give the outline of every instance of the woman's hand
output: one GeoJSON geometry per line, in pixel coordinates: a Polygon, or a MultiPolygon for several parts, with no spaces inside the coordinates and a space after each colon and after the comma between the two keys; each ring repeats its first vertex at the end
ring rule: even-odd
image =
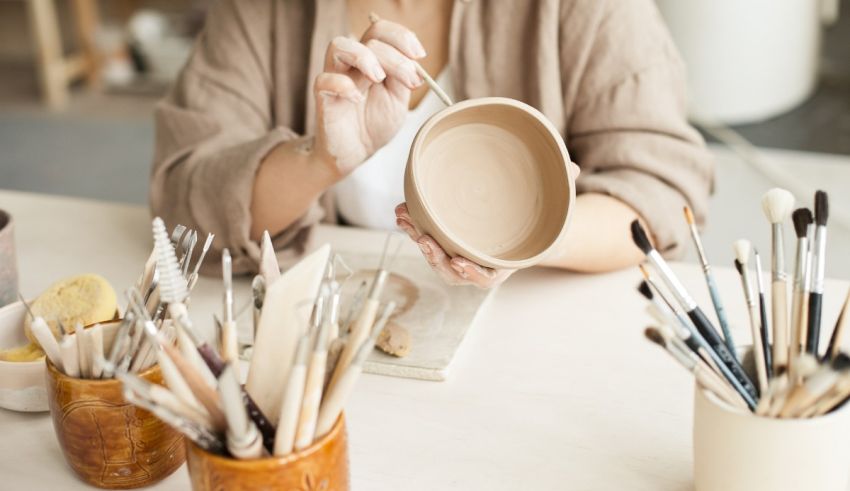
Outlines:
{"type": "Polygon", "coordinates": [[[359,41],[344,37],[336,37],[327,48],[324,71],[316,77],[314,87],[317,115],[317,123],[314,153],[328,163],[339,176],[347,175],[393,137],[404,122],[408,109],[411,91],[423,83],[412,60],[419,59],[426,55],[424,48],[413,32],[398,24],[380,19],[371,25],[359,41]]]}
{"type": "Polygon", "coordinates": [[[397,219],[397,225],[410,236],[412,240],[416,242],[429,264],[442,278],[445,282],[451,285],[474,285],[480,288],[491,288],[500,284],[516,270],[502,269],[493,269],[479,265],[461,256],[450,257],[432,237],[426,234],[421,234],[417,231],[409,214],[406,204],[402,203],[396,207],[395,211],[397,219]]]}

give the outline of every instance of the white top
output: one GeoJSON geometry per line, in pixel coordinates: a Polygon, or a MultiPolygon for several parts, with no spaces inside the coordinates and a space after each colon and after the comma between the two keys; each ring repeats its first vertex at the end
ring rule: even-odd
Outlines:
{"type": "MultiPolygon", "coordinates": [[[[375,229],[396,230],[395,206],[405,201],[403,186],[405,168],[411,144],[421,126],[433,115],[445,107],[443,103],[430,89],[416,108],[409,111],[404,123],[395,136],[347,177],[334,186],[337,209],[343,219],[351,225],[375,229]]],[[[449,97],[453,97],[453,90],[449,69],[445,68],[435,81],[445,90],[449,97]]]]}
{"type": "MultiPolygon", "coordinates": [[[[349,437],[352,490],[376,491],[559,490],[613,490],[646,491],[693,489],[691,445],[692,377],[643,337],[643,327],[652,320],[645,312],[645,303],[635,290],[640,274],[632,269],[604,275],[572,275],[543,267],[516,272],[497,292],[469,332],[447,382],[430,382],[364,374],[346,408],[349,437]]],[[[148,208],[0,190],[0,205],[15,217],[21,292],[30,299],[58,278],[86,272],[101,272],[119,291],[135,281],[150,251],[150,218],[148,208]],[[57,245],[56,237],[74,237],[57,245]]],[[[92,490],[76,478],[63,460],[48,413],[24,414],[0,409],[0,472],[2,489],[31,489],[92,490]]],[[[338,252],[380,252],[385,234],[348,227],[318,226],[310,246],[329,241],[338,252]]],[[[212,334],[211,314],[221,309],[221,278],[202,277],[192,295],[190,314],[207,337],[212,334]]],[[[717,286],[729,296],[726,305],[738,342],[748,340],[746,303],[732,295],[741,289],[733,269],[716,266],[717,286]]],[[[676,263],[673,267],[701,305],[711,305],[699,266],[676,263]]],[[[190,487],[185,465],[150,491],[185,491],[190,487]]],[[[837,293],[824,296],[824,319],[834,320],[844,296],[837,293]]],[[[250,296],[250,279],[233,278],[237,306],[250,296]]],[[[847,282],[827,281],[828,292],[846,292],[847,282]]],[[[407,241],[400,254],[421,257],[413,241],[407,241]]],[[[242,317],[241,327],[251,322],[242,317]]]]}

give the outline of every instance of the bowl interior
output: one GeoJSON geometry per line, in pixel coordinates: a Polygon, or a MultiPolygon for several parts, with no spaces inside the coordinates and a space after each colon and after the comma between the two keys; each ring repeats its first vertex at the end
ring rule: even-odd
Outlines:
{"type": "Polygon", "coordinates": [[[8,305],[0,309],[0,349],[6,349],[23,345],[29,342],[24,332],[24,321],[26,313],[24,305],[19,301],[8,305]]]}
{"type": "Polygon", "coordinates": [[[448,110],[426,129],[414,151],[414,178],[420,191],[423,207],[441,230],[464,249],[506,261],[520,261],[542,254],[559,236],[565,224],[570,193],[566,162],[567,156],[558,136],[541,121],[542,117],[518,105],[495,102],[448,110]]]}

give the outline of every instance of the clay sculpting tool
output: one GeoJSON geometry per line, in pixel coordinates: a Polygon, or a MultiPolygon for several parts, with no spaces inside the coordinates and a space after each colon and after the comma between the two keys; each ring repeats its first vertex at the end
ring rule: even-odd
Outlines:
{"type": "Polygon", "coordinates": [[[101,324],[96,324],[89,329],[89,334],[88,339],[91,344],[91,349],[92,357],[91,361],[92,379],[101,379],[103,372],[103,365],[105,360],[104,356],[103,335],[103,328],[101,324]]]}
{"type": "Polygon", "coordinates": [[[78,359],[80,370],[80,378],[87,379],[91,378],[91,353],[90,344],[88,340],[88,332],[79,322],[75,327],[74,331],[78,352],[78,359]]]}
{"type": "Polygon", "coordinates": [[[761,326],[759,318],[758,305],[753,292],[753,286],[749,274],[748,263],[751,252],[751,245],[749,241],[743,240],[737,240],[734,245],[736,257],[735,266],[740,276],[745,299],[748,309],[753,345],[753,353],[755,361],[757,377],[760,391],[764,391],[768,389],[768,379],[765,361],[765,349],[763,342],[761,326]]]}
{"type": "Polygon", "coordinates": [[[227,363],[233,363],[237,362],[239,356],[238,351],[237,328],[234,318],[233,310],[232,269],[232,262],[229,250],[225,248],[222,253],[222,270],[224,289],[222,303],[223,317],[221,347],[222,359],[227,363]]]}
{"type": "Polygon", "coordinates": [[[76,343],[76,336],[65,336],[59,344],[60,355],[62,359],[63,370],[66,375],[73,378],[79,378],[80,374],[79,365],[79,352],[76,343]]]}
{"type": "MultiPolygon", "coordinates": [[[[138,394],[144,394],[145,398],[158,405],[178,415],[191,421],[201,427],[212,432],[212,423],[207,415],[196,410],[179,399],[168,389],[160,385],[147,382],[136,375],[131,373],[118,370],[113,366],[115,377],[121,381],[128,388],[138,394]]],[[[107,361],[106,365],[107,369],[110,365],[107,361]]]]}
{"type": "MultiPolygon", "coordinates": [[[[315,331],[315,339],[313,351],[308,362],[305,380],[305,387],[297,427],[294,449],[300,450],[309,446],[314,440],[319,409],[322,397],[327,358],[327,332],[329,324],[321,319],[318,314],[314,322],[320,326],[315,331]]],[[[319,296],[316,303],[318,311],[323,308],[323,297],[319,296]]]]}
{"type": "Polygon", "coordinates": [[[710,347],[718,356],[734,377],[753,399],[758,397],[757,390],[734,355],[729,350],[711,323],[687,291],[660,254],[652,245],[645,231],[638,220],[634,220],[631,225],[632,236],[635,243],[643,252],[659,273],[661,277],[676,299],[710,347]]]}
{"type": "Polygon", "coordinates": [[[792,213],[792,220],[797,238],[794,273],[794,282],[790,326],[790,334],[788,364],[793,380],[795,371],[794,365],[798,356],[803,352],[806,338],[805,333],[807,310],[809,277],[808,272],[809,244],[808,239],[808,228],[813,222],[813,217],[811,211],[805,208],[799,208],[792,213]]]}
{"type": "Polygon", "coordinates": [[[266,285],[270,285],[276,281],[281,276],[279,264],[276,257],[274,247],[268,229],[263,234],[262,239],[259,269],[259,273],[266,285]]]}
{"type": "Polygon", "coordinates": [[[195,264],[193,270],[186,280],[188,284],[187,289],[191,292],[196,284],[199,276],[199,271],[214,239],[214,234],[208,234],[202,247],[202,250],[198,259],[195,264]]]}
{"type": "Polygon", "coordinates": [[[309,352],[309,334],[304,334],[299,341],[293,366],[289,371],[287,380],[281,403],[274,449],[274,455],[278,457],[289,455],[293,451],[295,442],[302,400],[306,383],[307,367],[309,352]]]}
{"type": "Polygon", "coordinates": [[[785,270],[785,262],[783,224],[791,215],[794,204],[794,196],[788,191],[777,187],[768,191],[762,198],[762,206],[766,217],[771,225],[771,296],[773,339],[772,365],[776,374],[787,369],[788,361],[789,330],[788,315],[788,276],[785,270]]]}
{"type": "Polygon", "coordinates": [[[765,367],[768,380],[773,376],[773,367],[772,352],[770,338],[770,331],[765,298],[765,289],[763,283],[763,273],[761,260],[757,249],[753,249],[756,268],[756,284],[758,296],[758,300],[760,320],[760,335],[764,352],[765,367]]]}
{"type": "Polygon", "coordinates": [[[811,354],[818,356],[819,349],[822,303],[824,288],[828,211],[828,195],[822,191],[817,191],[815,197],[815,221],[816,225],[813,252],[813,259],[812,286],[809,301],[809,306],[807,341],[806,349],[811,354]]]}
{"type": "Polygon", "coordinates": [[[44,319],[40,316],[35,316],[24,298],[19,293],[19,299],[24,306],[31,320],[30,328],[32,333],[45,353],[47,357],[60,372],[64,372],[64,368],[58,342],[44,319]]]}
{"type": "Polygon", "coordinates": [[[735,355],[736,348],[729,327],[727,318],[711,268],[711,266],[707,258],[696,224],[695,218],[689,206],[684,206],[684,212],[690,231],[703,271],[709,292],[725,342],[731,353],[735,355]]]}
{"type": "Polygon", "coordinates": [[[263,456],[264,452],[261,435],[254,424],[249,418],[245,407],[242,402],[241,390],[237,375],[232,365],[228,364],[222,372],[219,378],[219,391],[222,402],[227,423],[226,439],[228,451],[235,457],[239,459],[255,459],[263,456]]]}

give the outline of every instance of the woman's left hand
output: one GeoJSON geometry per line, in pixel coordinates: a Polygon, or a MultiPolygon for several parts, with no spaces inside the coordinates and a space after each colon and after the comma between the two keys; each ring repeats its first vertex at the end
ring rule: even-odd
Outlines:
{"type": "Polygon", "coordinates": [[[416,242],[430,266],[440,275],[445,282],[451,285],[474,285],[480,288],[486,289],[494,287],[500,284],[516,270],[504,269],[494,269],[482,266],[461,256],[451,257],[445,251],[430,235],[418,233],[409,213],[405,202],[396,207],[395,211],[397,219],[397,225],[410,236],[412,240],[416,242]]]}

